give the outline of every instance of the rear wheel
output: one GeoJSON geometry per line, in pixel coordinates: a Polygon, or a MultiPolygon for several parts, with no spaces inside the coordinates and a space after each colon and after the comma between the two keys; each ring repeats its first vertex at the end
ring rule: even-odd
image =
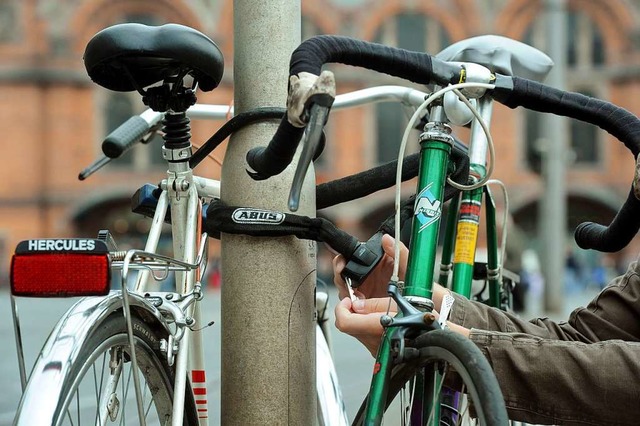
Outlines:
{"type": "MultiPolygon", "coordinates": [[[[120,312],[107,318],[80,345],[77,359],[67,382],[62,386],[63,392],[57,396],[57,410],[54,425],[104,425],[111,424],[140,425],[133,375],[137,373],[140,380],[144,417],[148,425],[171,425],[174,375],[166,361],[166,357],[159,349],[160,336],[142,320],[134,315],[132,319],[135,349],[138,371],[133,372],[130,347],[124,318],[120,312]]],[[[191,389],[187,382],[184,425],[197,425],[198,421],[191,389]]]]}
{"type": "MultiPolygon", "coordinates": [[[[482,353],[469,339],[449,331],[437,330],[424,334],[407,344],[417,356],[393,368],[388,385],[387,409],[384,418],[390,417],[390,410],[401,417],[401,424],[420,425],[472,425],[501,426],[509,423],[503,397],[496,379],[488,362],[482,353]]],[[[364,424],[366,403],[365,399],[353,424],[364,424]]]]}

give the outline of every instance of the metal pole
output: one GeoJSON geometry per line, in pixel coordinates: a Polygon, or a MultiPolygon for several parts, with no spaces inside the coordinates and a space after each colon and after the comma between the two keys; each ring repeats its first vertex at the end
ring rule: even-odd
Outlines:
{"type": "MultiPolygon", "coordinates": [[[[569,140],[569,134],[565,118],[546,113],[542,119],[546,143],[543,168],[544,176],[544,197],[540,200],[541,208],[541,224],[543,273],[545,280],[544,303],[546,312],[561,313],[564,306],[564,274],[567,238],[567,224],[566,175],[567,147],[569,140]]],[[[547,84],[561,89],[565,87],[567,41],[566,36],[567,30],[565,0],[546,0],[547,24],[547,40],[548,52],[555,63],[547,79],[547,84]]]]}
{"type": "MultiPolygon", "coordinates": [[[[222,236],[222,370],[221,423],[227,425],[280,424],[304,425],[313,424],[316,418],[315,375],[315,335],[314,302],[316,255],[316,244],[290,237],[274,239],[228,235],[222,236]]],[[[300,2],[291,0],[234,0],[234,55],[235,111],[239,112],[262,106],[285,106],[290,54],[300,42],[301,22],[300,2]]],[[[227,150],[222,171],[221,199],[229,205],[255,207],[287,212],[287,198],[295,164],[279,176],[260,182],[253,182],[246,172],[245,152],[257,145],[265,145],[276,130],[277,122],[258,124],[234,134],[227,150]]],[[[312,170],[308,175],[302,193],[299,214],[315,216],[315,196],[314,175],[312,170]]]]}

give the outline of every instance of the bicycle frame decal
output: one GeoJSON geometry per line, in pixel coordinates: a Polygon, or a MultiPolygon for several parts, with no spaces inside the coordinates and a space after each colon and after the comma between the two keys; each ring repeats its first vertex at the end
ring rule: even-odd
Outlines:
{"type": "Polygon", "coordinates": [[[434,196],[430,190],[432,183],[422,190],[416,199],[416,204],[414,214],[420,223],[421,225],[418,232],[420,232],[439,219],[441,215],[441,202],[434,196]]]}
{"type": "Polygon", "coordinates": [[[232,219],[235,223],[244,224],[262,224],[277,225],[283,222],[285,218],[284,214],[280,212],[248,208],[239,208],[234,211],[232,215],[232,219]]]}
{"type": "Polygon", "coordinates": [[[192,388],[195,400],[197,407],[198,414],[198,418],[203,419],[208,418],[207,398],[206,379],[205,370],[191,370],[192,382],[192,388]]]}
{"type": "Polygon", "coordinates": [[[477,240],[480,217],[481,203],[474,200],[463,200],[460,207],[460,217],[457,229],[454,259],[454,263],[464,263],[474,265],[475,249],[477,240]]]}
{"type": "MultiPolygon", "coordinates": [[[[28,240],[28,248],[24,251],[59,251],[63,252],[74,251],[94,251],[95,247],[95,240],[89,239],[60,239],[56,240],[48,239],[43,239],[39,240],[28,240]]],[[[19,250],[23,249],[19,245],[17,249],[19,250]]]]}

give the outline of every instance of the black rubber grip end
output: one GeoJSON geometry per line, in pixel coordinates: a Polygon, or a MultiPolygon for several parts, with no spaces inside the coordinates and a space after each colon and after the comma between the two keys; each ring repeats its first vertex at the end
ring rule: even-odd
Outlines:
{"type": "Polygon", "coordinates": [[[133,116],[113,131],[105,138],[102,144],[102,150],[105,155],[110,158],[118,158],[149,132],[150,128],[149,124],[139,116],[133,116]]]}
{"type": "MultiPolygon", "coordinates": [[[[257,158],[260,158],[264,156],[265,147],[256,147],[251,149],[247,153],[246,160],[250,167],[254,168],[254,167],[257,162],[257,158]]],[[[256,181],[266,180],[271,176],[266,176],[256,171],[251,171],[247,170],[247,172],[252,179],[256,181]]]]}
{"type": "Polygon", "coordinates": [[[578,246],[582,249],[591,249],[592,247],[591,241],[598,240],[599,235],[606,229],[606,227],[592,222],[585,222],[578,225],[575,230],[574,234],[574,238],[578,246]]]}
{"type": "Polygon", "coordinates": [[[586,249],[593,249],[603,252],[616,252],[626,247],[635,236],[640,228],[640,201],[635,198],[633,189],[631,189],[625,202],[610,224],[606,226],[590,222],[583,223],[578,226],[574,234],[575,240],[579,247],[586,249]]]}

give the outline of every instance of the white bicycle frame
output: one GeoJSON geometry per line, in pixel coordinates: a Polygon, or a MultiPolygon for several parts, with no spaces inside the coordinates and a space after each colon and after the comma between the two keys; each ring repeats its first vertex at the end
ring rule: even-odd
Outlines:
{"type": "MultiPolygon", "coordinates": [[[[188,301],[184,311],[174,312],[174,319],[184,332],[170,337],[167,346],[167,353],[169,364],[173,364],[174,345],[178,344],[174,390],[172,424],[178,426],[183,424],[185,390],[188,371],[191,378],[205,375],[203,338],[200,332],[191,333],[190,325],[200,324],[201,316],[198,301],[202,298],[200,280],[206,267],[206,234],[200,235],[199,231],[202,214],[202,198],[220,198],[220,184],[216,181],[194,177],[187,162],[179,163],[169,163],[168,177],[161,184],[162,190],[149,233],[144,252],[129,251],[122,264],[122,284],[126,316],[129,328],[130,322],[126,284],[129,269],[141,269],[133,291],[138,294],[145,294],[151,278],[152,269],[146,262],[132,263],[133,256],[153,257],[161,262],[166,262],[166,266],[160,264],[158,268],[168,270],[170,263],[176,264],[175,273],[176,291],[182,295],[195,295],[188,301]],[[174,255],[177,261],[153,255],[157,250],[168,207],[171,213],[171,226],[174,255]]],[[[208,426],[208,413],[207,404],[197,404],[199,425],[208,426]]],[[[204,388],[206,397],[206,383],[192,381],[192,388],[204,388]]],[[[140,414],[142,411],[139,384],[135,383],[140,414]]],[[[135,348],[131,340],[132,353],[135,348]]],[[[132,340],[131,328],[128,334],[132,340]]],[[[132,360],[136,360],[133,353],[132,360]]]]}

